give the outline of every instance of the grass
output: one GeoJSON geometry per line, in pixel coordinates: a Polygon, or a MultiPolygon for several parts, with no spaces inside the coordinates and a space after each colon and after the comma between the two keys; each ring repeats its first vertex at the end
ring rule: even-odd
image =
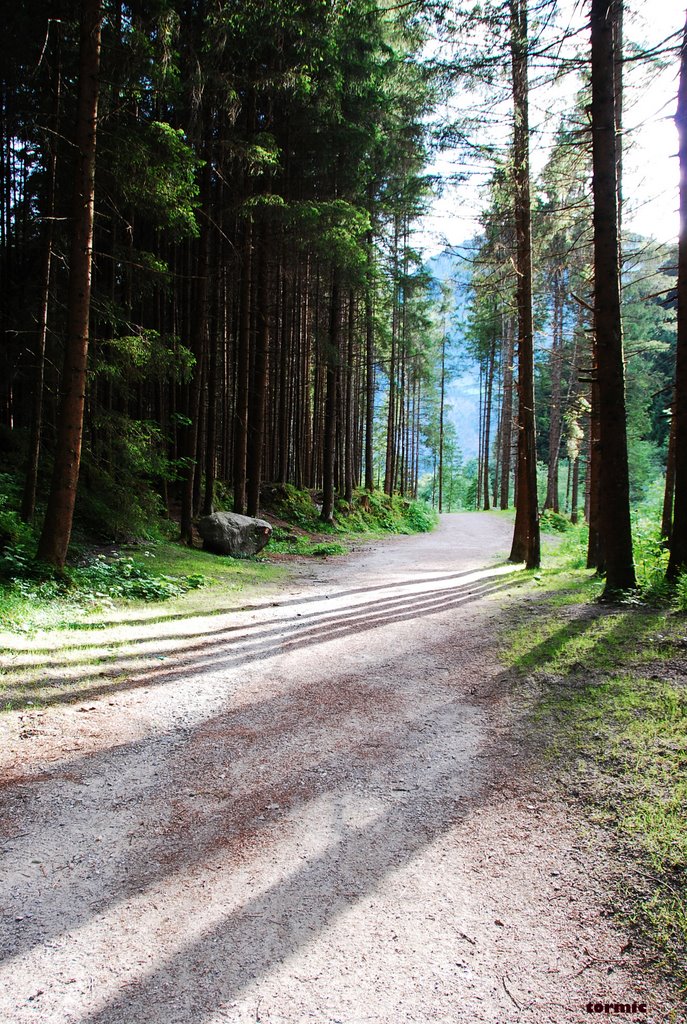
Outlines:
{"type": "Polygon", "coordinates": [[[116,616],[134,618],[145,608],[150,620],[186,609],[190,615],[200,608],[239,593],[246,587],[265,584],[281,576],[284,572],[279,567],[254,560],[221,559],[197,549],[188,549],[169,541],[130,549],[124,548],[89,556],[61,576],[20,562],[13,567],[13,575],[0,588],[0,631],[32,634],[41,629],[96,629],[116,616]],[[203,591],[212,587],[212,598],[203,591]]]}
{"type": "Polygon", "coordinates": [[[518,680],[534,680],[537,697],[529,697],[532,728],[547,739],[545,757],[554,763],[569,792],[578,795],[591,818],[609,831],[629,868],[616,897],[622,914],[648,937],[670,967],[687,985],[687,680],[685,669],[687,622],[674,605],[648,603],[646,599],[607,607],[596,602],[604,583],[578,565],[585,551],[574,537],[553,555],[552,564],[524,584],[528,597],[510,625],[504,659],[518,680]]]}
{"type": "MultiPolygon", "coordinates": [[[[328,554],[341,553],[347,550],[345,541],[363,536],[376,537],[386,534],[409,534],[431,530],[437,524],[438,516],[426,503],[377,492],[357,492],[350,504],[340,500],[336,502],[334,520],[331,524],[322,522],[316,494],[306,491],[300,491],[288,484],[268,486],[265,490],[265,512],[307,534],[311,543],[321,545],[331,536],[333,544],[339,543],[340,551],[324,552],[328,554]]],[[[296,538],[289,542],[278,533],[270,542],[266,550],[286,550],[274,545],[293,543],[293,553],[320,553],[296,550],[296,538]]],[[[292,535],[294,531],[285,531],[292,535]]]]}
{"type": "Polygon", "coordinates": [[[157,603],[161,615],[178,604],[189,609],[189,613],[222,597],[222,592],[239,590],[248,585],[262,585],[284,571],[269,563],[269,555],[286,553],[306,557],[328,557],[347,553],[351,538],[380,536],[386,533],[409,533],[432,528],[437,518],[423,503],[377,494],[358,494],[350,505],[338,501],[334,523],[325,525],[319,518],[320,509],[313,494],[285,484],[265,488],[265,509],[287,526],[277,526],[263,555],[253,559],[222,558],[164,540],[135,545],[119,545],[115,549],[77,549],[75,562],[59,574],[33,560],[36,538],[31,528],[21,522],[11,503],[19,494],[5,474],[6,494],[0,498],[0,631],[32,632],[47,628],[96,628],[118,609],[123,614],[134,613],[141,603],[157,603]],[[193,591],[213,587],[213,596],[193,596],[193,591]]]}
{"type": "Polygon", "coordinates": [[[281,553],[320,558],[346,554],[352,539],[430,529],[437,518],[422,504],[382,495],[357,495],[351,505],[339,502],[334,524],[322,524],[314,495],[281,485],[270,489],[267,503],[273,519],[280,519],[268,546],[260,556],[241,559],[219,556],[164,540],[106,548],[77,547],[73,562],[60,574],[32,558],[37,538],[5,501],[0,500],[0,710],[63,703],[126,685],[129,677],[145,671],[158,661],[173,663],[174,632],[189,636],[212,635],[214,619],[244,605],[247,590],[264,594],[285,575],[286,567],[270,557],[281,553]]]}

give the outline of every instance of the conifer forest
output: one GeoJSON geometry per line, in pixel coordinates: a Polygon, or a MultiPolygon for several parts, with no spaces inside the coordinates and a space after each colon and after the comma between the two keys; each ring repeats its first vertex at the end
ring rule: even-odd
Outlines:
{"type": "Polygon", "coordinates": [[[112,793],[111,825],[84,811],[84,838],[53,840],[69,873],[48,892],[46,851],[20,847],[0,946],[19,967],[0,1003],[1,1024],[180,1024],[423,1021],[564,1024],[605,1012],[656,1024],[685,1021],[687,838],[685,615],[687,608],[687,24],[678,0],[90,0],[25,0],[5,12],[0,48],[0,830],[10,823],[8,858],[44,812],[11,802],[15,784],[51,787],[50,812],[71,821],[68,787],[97,761],[105,777],[141,786],[140,812],[112,793]],[[27,907],[35,898],[53,938],[64,927],[89,960],[89,928],[107,928],[120,891],[131,892],[126,921],[140,919],[148,967],[130,966],[123,931],[110,967],[93,965],[97,999],[62,946],[44,979],[27,907]],[[397,920],[397,981],[373,936],[361,941],[371,960],[331,941],[327,913],[344,920],[347,906],[358,933],[397,920]],[[292,834],[294,847],[268,868],[247,904],[228,865],[292,834]],[[407,935],[385,885],[417,862],[407,935]],[[343,984],[317,996],[342,948],[360,973],[358,996],[343,984]],[[212,903],[183,889],[222,849],[212,903]],[[160,885],[167,921],[189,921],[183,948],[145,902],[160,885]],[[446,935],[472,962],[472,981],[441,953],[446,935]],[[510,907],[521,928],[548,928],[506,951],[510,907]],[[437,908],[427,886],[445,867],[449,901],[437,908]],[[568,941],[566,928],[589,907],[590,936],[568,941]],[[219,547],[210,529],[242,531],[242,548],[219,547]],[[114,832],[137,851],[124,878],[114,832]],[[74,976],[74,1016],[53,978],[74,976]],[[412,958],[425,946],[446,991],[412,958]],[[454,894],[464,893],[466,918],[458,928],[454,894]],[[93,892],[77,872],[98,864],[93,892]],[[170,896],[171,862],[186,880],[170,896]]]}
{"type": "MultiPolygon", "coordinates": [[[[23,522],[36,524],[39,558],[61,568],[66,560],[75,515],[105,538],[144,535],[161,514],[178,521],[181,541],[192,545],[193,518],[223,501],[236,512],[257,516],[265,483],[318,491],[324,524],[362,489],[466,507],[517,508],[512,558],[539,565],[538,515],[544,510],[589,522],[589,564],[605,570],[611,592],[635,587],[629,507],[665,474],[663,534],[671,550],[670,575],[675,579],[687,561],[680,413],[684,383],[676,366],[678,252],[623,228],[623,4],[591,5],[589,36],[557,62],[565,30],[552,0],[472,7],[442,2],[351,2],[192,5],[24,4],[12,17],[2,60],[2,361],[0,409],[4,458],[23,522]],[[451,147],[489,146],[470,140],[478,108],[449,106],[455,91],[491,87],[495,98],[511,91],[510,137],[501,130],[477,234],[470,240],[458,322],[450,269],[442,289],[413,235],[442,181],[432,170],[433,155],[451,147]],[[548,125],[553,142],[536,178],[530,168],[529,78],[577,77],[568,106],[548,125]],[[460,361],[479,367],[479,451],[467,460],[446,406],[446,384],[460,361]]],[[[627,61],[680,64],[679,27],[654,53],[629,40],[627,61]]]]}

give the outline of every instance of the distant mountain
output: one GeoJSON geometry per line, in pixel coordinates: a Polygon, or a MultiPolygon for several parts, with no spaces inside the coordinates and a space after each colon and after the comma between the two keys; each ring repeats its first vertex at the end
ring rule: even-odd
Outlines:
{"type": "Polygon", "coordinates": [[[479,238],[474,238],[454,247],[446,249],[429,260],[425,269],[439,282],[450,281],[453,285],[454,308],[450,320],[448,332],[451,342],[451,363],[456,371],[447,388],[448,416],[455,426],[464,458],[468,459],[478,455],[479,435],[479,366],[465,353],[464,330],[472,271],[472,263],[479,245],[479,238]]]}

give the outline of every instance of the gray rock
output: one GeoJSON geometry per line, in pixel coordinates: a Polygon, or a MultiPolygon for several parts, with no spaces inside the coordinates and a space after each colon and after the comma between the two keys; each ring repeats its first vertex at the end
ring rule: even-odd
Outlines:
{"type": "Polygon", "coordinates": [[[242,556],[253,555],[261,551],[269,541],[272,531],[270,524],[264,520],[249,517],[229,512],[218,512],[202,518],[198,523],[198,531],[203,541],[203,549],[220,555],[242,556]]]}

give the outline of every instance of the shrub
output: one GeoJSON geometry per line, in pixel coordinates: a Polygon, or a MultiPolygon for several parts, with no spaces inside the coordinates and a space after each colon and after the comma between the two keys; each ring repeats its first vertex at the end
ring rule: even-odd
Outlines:
{"type": "Polygon", "coordinates": [[[681,612],[687,612],[687,573],[682,573],[678,578],[674,590],[674,594],[677,610],[681,612]]]}
{"type": "Polygon", "coordinates": [[[548,532],[566,533],[572,529],[572,525],[568,518],[550,509],[545,509],[540,516],[540,526],[543,531],[548,532]]]}
{"type": "Polygon", "coordinates": [[[410,501],[404,511],[404,518],[414,532],[428,532],[438,523],[438,515],[432,507],[424,502],[418,501],[410,501]]]}
{"type": "Polygon", "coordinates": [[[89,599],[116,598],[149,601],[166,600],[205,585],[209,579],[201,574],[179,577],[153,573],[145,566],[130,557],[110,559],[98,554],[87,566],[66,569],[66,575],[72,587],[76,588],[89,599]]]}

